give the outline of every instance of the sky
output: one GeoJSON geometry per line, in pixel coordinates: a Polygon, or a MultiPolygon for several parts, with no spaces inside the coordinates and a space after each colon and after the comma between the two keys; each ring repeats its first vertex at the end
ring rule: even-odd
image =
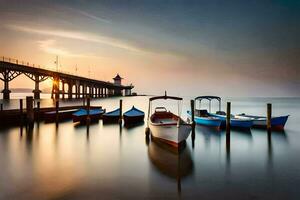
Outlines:
{"type": "MultiPolygon", "coordinates": [[[[182,96],[214,95],[225,96],[274,96],[279,97],[300,96],[300,0],[249,0],[245,1],[231,0],[127,0],[118,1],[112,0],[25,0],[0,0],[0,56],[10,57],[56,70],[55,64],[56,54],[59,58],[59,70],[101,80],[110,81],[118,72],[124,79],[124,83],[136,85],[134,91],[144,94],[162,94],[166,89],[170,94],[182,96]]],[[[33,87],[34,82],[22,75],[11,82],[10,87],[33,87]]],[[[46,83],[41,87],[48,87],[50,82],[46,83]]]]}

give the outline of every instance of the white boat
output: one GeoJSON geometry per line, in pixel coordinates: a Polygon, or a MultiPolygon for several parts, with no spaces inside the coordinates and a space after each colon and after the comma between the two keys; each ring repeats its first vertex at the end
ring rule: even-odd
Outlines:
{"type": "Polygon", "coordinates": [[[175,147],[179,147],[184,144],[189,135],[191,131],[191,125],[183,120],[180,116],[173,113],[169,111],[167,111],[165,107],[156,107],[154,112],[150,117],[152,101],[160,99],[171,99],[179,101],[182,101],[182,98],[169,96],[165,95],[166,96],[161,96],[153,97],[149,99],[148,122],[148,127],[150,130],[151,135],[153,139],[158,139],[166,143],[175,147]]]}

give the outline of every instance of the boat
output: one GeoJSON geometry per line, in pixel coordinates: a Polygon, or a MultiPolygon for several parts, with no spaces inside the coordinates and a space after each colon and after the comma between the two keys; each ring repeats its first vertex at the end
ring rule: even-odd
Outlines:
{"type": "MultiPolygon", "coordinates": [[[[205,109],[200,109],[201,107],[201,101],[204,99],[202,98],[197,97],[196,99],[195,97],[196,106],[194,112],[194,120],[196,124],[201,125],[212,127],[214,127],[218,129],[220,128],[222,122],[223,121],[216,117],[214,117],[209,115],[207,110],[205,109]],[[199,107],[197,110],[197,101],[199,101],[199,107]]],[[[190,119],[191,121],[192,115],[191,111],[187,111],[189,121],[190,119]]]]}
{"type": "MultiPolygon", "coordinates": [[[[147,119],[148,126],[147,126],[150,132],[153,139],[157,139],[162,141],[172,146],[177,148],[181,148],[181,146],[185,144],[185,141],[189,135],[191,131],[191,124],[186,122],[179,116],[169,111],[164,107],[156,107],[153,114],[150,116],[152,109],[152,102],[156,100],[160,100],[164,99],[165,100],[169,99],[178,101],[178,107],[180,102],[181,102],[183,98],[168,96],[166,94],[163,96],[159,96],[153,97],[149,99],[148,120],[147,119]]],[[[179,113],[179,108],[178,111],[179,113]]]]}
{"type": "Polygon", "coordinates": [[[102,117],[103,123],[115,123],[119,122],[120,118],[120,109],[118,108],[114,110],[106,113],[105,114],[104,113],[102,117]]]}
{"type": "MultiPolygon", "coordinates": [[[[58,119],[57,119],[58,121],[62,121],[70,119],[72,119],[72,114],[78,110],[79,109],[71,109],[67,110],[62,110],[58,111],[58,119]]],[[[46,123],[50,123],[56,121],[56,115],[56,111],[48,111],[50,112],[45,112],[44,115],[44,119],[46,123]]]]}
{"type": "Polygon", "coordinates": [[[126,111],[123,115],[123,117],[125,125],[134,124],[136,124],[144,121],[144,119],[145,113],[142,111],[138,109],[133,106],[130,110],[126,111]]]}
{"type": "MultiPolygon", "coordinates": [[[[221,110],[221,98],[217,96],[200,96],[194,99],[199,100],[200,104],[203,99],[207,99],[209,102],[209,112],[207,112],[207,114],[208,116],[218,118],[220,121],[221,119],[221,128],[222,128],[226,127],[226,112],[222,111],[221,110]],[[211,110],[211,103],[213,100],[217,100],[219,104],[219,109],[216,113],[212,113],[211,110]]],[[[238,118],[233,115],[231,115],[230,118],[230,126],[233,128],[238,128],[249,129],[251,128],[253,124],[253,120],[251,119],[244,119],[238,118]]]]}
{"type": "MultiPolygon", "coordinates": [[[[73,122],[78,122],[85,123],[87,121],[88,111],[87,109],[80,109],[78,110],[72,114],[73,120],[73,122]]],[[[89,111],[89,115],[91,122],[98,121],[105,112],[105,109],[97,108],[99,109],[90,109],[89,111]]]]}
{"type": "MultiPolygon", "coordinates": [[[[267,117],[262,116],[248,115],[244,113],[240,114],[234,116],[237,118],[244,119],[249,119],[253,121],[253,127],[258,128],[267,128],[267,117]]],[[[288,119],[289,115],[284,115],[286,116],[271,117],[271,128],[274,129],[283,130],[286,123],[288,119]]]]}

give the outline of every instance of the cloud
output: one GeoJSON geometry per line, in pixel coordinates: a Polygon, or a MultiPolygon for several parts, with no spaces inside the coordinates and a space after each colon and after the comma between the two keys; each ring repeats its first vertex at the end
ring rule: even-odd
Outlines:
{"type": "Polygon", "coordinates": [[[14,25],[6,25],[6,27],[12,30],[24,32],[37,34],[42,35],[53,36],[71,39],[86,41],[90,42],[94,42],[111,46],[113,47],[122,49],[138,53],[143,53],[147,52],[145,51],[144,50],[116,39],[107,37],[102,35],[84,32],[55,29],[47,29],[31,27],[26,26],[14,25]]]}
{"type": "Polygon", "coordinates": [[[48,40],[38,41],[38,44],[41,50],[51,54],[66,56],[68,56],[71,54],[68,51],[61,49],[53,47],[55,43],[55,40],[50,39],[48,40]]]}
{"type": "Polygon", "coordinates": [[[107,23],[111,23],[111,21],[104,18],[93,15],[84,11],[78,10],[78,14],[79,13],[84,16],[97,21],[107,23]]]}
{"type": "Polygon", "coordinates": [[[56,41],[52,39],[47,39],[49,40],[42,40],[37,42],[41,50],[47,53],[68,57],[79,57],[96,58],[101,58],[101,57],[88,54],[76,54],[69,51],[61,48],[55,47],[56,43],[56,41]]]}

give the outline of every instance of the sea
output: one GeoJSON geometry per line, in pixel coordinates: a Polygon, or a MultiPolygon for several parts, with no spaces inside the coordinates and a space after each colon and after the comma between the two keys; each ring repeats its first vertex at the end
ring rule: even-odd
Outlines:
{"type": "MultiPolygon", "coordinates": [[[[123,99],[123,112],[134,106],[145,112],[145,122],[132,127],[116,124],[104,124],[100,121],[89,126],[74,124],[71,120],[57,124],[40,122],[35,124],[33,130],[29,130],[24,127],[0,127],[0,199],[150,199],[283,199],[300,199],[300,98],[222,97],[222,110],[226,110],[226,102],[231,102],[232,114],[247,113],[257,115],[266,115],[267,109],[267,103],[272,103],[272,116],[290,115],[284,131],[273,131],[269,133],[265,130],[256,129],[246,130],[231,130],[229,142],[224,131],[196,125],[194,140],[190,135],[187,139],[185,148],[179,153],[146,137],[145,130],[147,123],[149,100],[149,96],[136,96],[134,97],[117,97],[98,99],[92,99],[91,105],[103,106],[108,112],[119,107],[119,100],[123,99]]],[[[168,110],[180,115],[183,119],[187,119],[186,111],[190,109],[190,100],[195,97],[184,97],[183,101],[161,100],[153,103],[150,112],[157,106],[165,106],[168,110]]],[[[2,101],[5,109],[19,108],[19,100],[13,99],[9,101],[2,101]]],[[[83,105],[82,100],[61,100],[60,105],[83,105]]],[[[41,108],[55,105],[51,99],[41,99],[41,108]]],[[[212,105],[212,111],[218,110],[218,102],[214,101],[212,105]]],[[[208,108],[208,104],[203,102],[200,108],[208,108]]],[[[14,98],[25,97],[20,94],[14,98]]],[[[201,105],[196,103],[197,108],[201,105]]]]}

